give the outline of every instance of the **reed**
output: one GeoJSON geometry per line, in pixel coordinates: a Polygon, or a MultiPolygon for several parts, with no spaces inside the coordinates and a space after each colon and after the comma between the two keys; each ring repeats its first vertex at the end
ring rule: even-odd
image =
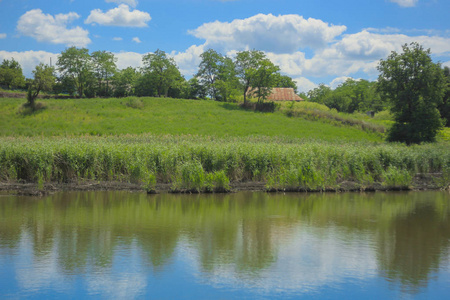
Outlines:
{"type": "Polygon", "coordinates": [[[80,137],[24,138],[0,138],[0,181],[19,181],[40,183],[47,182],[72,182],[87,180],[132,182],[155,188],[157,183],[168,183],[173,185],[174,189],[204,191],[218,189],[229,190],[229,182],[263,181],[267,183],[268,188],[281,189],[315,189],[322,190],[335,187],[344,181],[350,181],[365,185],[370,185],[376,182],[388,185],[405,185],[415,173],[443,173],[450,168],[450,153],[447,143],[418,145],[409,147],[399,144],[369,143],[341,143],[287,138],[249,137],[245,138],[231,137],[221,138],[213,137],[191,136],[122,135],[101,137],[84,136],[80,137]]]}

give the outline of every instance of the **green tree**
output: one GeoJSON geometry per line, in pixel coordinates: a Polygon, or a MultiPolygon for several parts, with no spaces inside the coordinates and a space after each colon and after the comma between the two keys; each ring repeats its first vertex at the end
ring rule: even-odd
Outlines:
{"type": "Polygon", "coordinates": [[[111,80],[114,87],[114,97],[125,97],[134,94],[134,87],[140,75],[135,68],[129,67],[128,68],[118,71],[112,76],[111,80]]]}
{"type": "Polygon", "coordinates": [[[275,76],[276,87],[283,88],[293,88],[295,93],[297,94],[298,93],[297,86],[296,82],[290,77],[286,75],[282,75],[278,73],[275,76]]]}
{"type": "Polygon", "coordinates": [[[116,72],[117,68],[116,63],[117,59],[115,58],[113,53],[105,51],[96,51],[91,54],[91,56],[93,67],[93,72],[95,77],[97,81],[97,95],[104,96],[110,96],[111,92],[110,91],[109,84],[111,79],[116,72]]]}
{"type": "Polygon", "coordinates": [[[237,53],[235,61],[237,75],[239,78],[243,87],[244,105],[247,100],[247,95],[251,92],[249,88],[252,88],[255,72],[260,66],[261,62],[265,59],[265,55],[262,51],[254,50],[249,50],[243,51],[237,53]]]}
{"type": "Polygon", "coordinates": [[[440,110],[441,117],[445,119],[445,125],[446,127],[450,127],[450,68],[446,66],[447,67],[444,67],[443,71],[445,78],[445,93],[443,98],[443,102],[438,106],[439,112],[440,110]]]}
{"type": "Polygon", "coordinates": [[[187,81],[186,89],[184,93],[184,97],[187,99],[198,99],[198,98],[202,99],[206,98],[207,94],[207,91],[205,87],[200,82],[196,76],[193,77],[187,81]]]}
{"type": "Polygon", "coordinates": [[[41,91],[51,91],[53,86],[55,83],[54,68],[47,65],[41,64],[37,65],[33,71],[34,78],[30,85],[28,90],[27,101],[28,106],[35,110],[35,101],[41,91]]]}
{"type": "Polygon", "coordinates": [[[390,101],[390,110],[394,116],[395,122],[388,132],[388,140],[404,142],[408,144],[435,141],[436,134],[442,126],[442,121],[437,106],[442,103],[445,88],[444,81],[444,76],[442,71],[440,65],[432,62],[430,49],[426,50],[417,43],[412,43],[408,46],[406,43],[403,47],[403,53],[392,52],[385,60],[381,60],[378,67],[380,74],[378,78],[378,89],[383,96],[390,101]]]}
{"type": "Polygon", "coordinates": [[[9,88],[22,88],[25,84],[25,78],[23,74],[22,69],[19,63],[12,58],[11,60],[4,60],[0,66],[0,85],[5,86],[9,88]]]}
{"type": "Polygon", "coordinates": [[[251,69],[249,73],[251,78],[251,85],[254,90],[254,94],[258,98],[258,102],[262,102],[267,99],[267,97],[271,94],[272,88],[276,85],[277,73],[280,69],[279,67],[274,65],[269,59],[264,59],[260,61],[257,69],[251,69]]]}
{"type": "Polygon", "coordinates": [[[222,57],[222,58],[218,66],[218,76],[216,82],[214,83],[214,87],[216,91],[216,100],[226,102],[240,93],[239,88],[239,81],[236,76],[235,65],[232,59],[228,57],[222,57]]]}
{"type": "Polygon", "coordinates": [[[87,88],[88,90],[92,84],[93,72],[93,66],[91,58],[89,54],[89,50],[85,48],[70,47],[63,51],[59,57],[57,62],[58,70],[61,74],[61,80],[74,83],[79,97],[83,97],[87,88]],[[71,78],[68,80],[64,79],[66,78],[71,78]]]}
{"type": "Polygon", "coordinates": [[[209,49],[200,55],[201,61],[199,65],[199,69],[195,77],[199,78],[199,81],[206,89],[208,93],[212,99],[217,100],[217,96],[218,92],[216,82],[220,77],[221,67],[223,60],[223,56],[219,53],[212,49],[209,49]]]}
{"type": "Polygon", "coordinates": [[[173,58],[168,57],[164,51],[158,49],[155,53],[149,53],[143,57],[143,69],[144,75],[147,75],[147,82],[151,82],[155,87],[156,93],[158,97],[167,96],[170,87],[178,80],[182,77],[179,71],[173,58]]]}
{"type": "Polygon", "coordinates": [[[322,104],[325,104],[332,93],[332,89],[324,84],[322,82],[319,86],[309,91],[308,91],[307,95],[310,101],[322,104]]]}

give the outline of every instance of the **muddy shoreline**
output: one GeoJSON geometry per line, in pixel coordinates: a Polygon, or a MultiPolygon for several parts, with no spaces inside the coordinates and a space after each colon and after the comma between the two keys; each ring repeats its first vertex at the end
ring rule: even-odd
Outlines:
{"type": "MultiPolygon", "coordinates": [[[[296,192],[300,193],[305,192],[366,192],[387,191],[410,190],[429,190],[450,189],[450,182],[445,185],[438,184],[436,179],[442,176],[438,173],[433,174],[417,174],[414,179],[411,185],[407,187],[389,187],[376,182],[370,185],[361,185],[360,183],[349,181],[342,181],[335,186],[321,190],[289,189],[272,189],[268,191],[265,182],[233,182],[230,184],[231,188],[230,192],[250,191],[251,192],[296,192]]],[[[117,191],[146,192],[141,184],[111,181],[104,182],[92,181],[77,181],[79,182],[59,183],[56,182],[46,183],[40,188],[37,183],[15,182],[0,182],[0,192],[6,192],[10,194],[37,196],[42,196],[63,191],[117,191]]],[[[158,183],[155,188],[156,193],[172,193],[171,184],[158,183]]],[[[175,193],[192,193],[192,191],[181,190],[175,193]]]]}

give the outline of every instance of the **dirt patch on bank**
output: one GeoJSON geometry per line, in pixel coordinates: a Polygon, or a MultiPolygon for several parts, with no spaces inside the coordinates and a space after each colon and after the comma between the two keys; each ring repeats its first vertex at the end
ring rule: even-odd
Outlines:
{"type": "MultiPolygon", "coordinates": [[[[60,183],[47,183],[40,187],[36,183],[16,182],[0,182],[0,191],[5,191],[20,195],[42,196],[61,191],[121,191],[144,192],[142,185],[134,183],[109,181],[107,182],[85,181],[80,182],[60,183]]],[[[363,185],[359,183],[351,181],[342,181],[334,187],[326,188],[322,190],[292,189],[272,189],[268,192],[357,192],[364,191],[366,192],[404,190],[425,190],[450,189],[450,182],[442,182],[441,174],[437,173],[431,174],[417,174],[414,179],[411,185],[407,187],[391,187],[383,185],[380,183],[374,183],[370,185],[363,185]]],[[[230,184],[231,186],[231,192],[248,191],[268,191],[265,182],[234,182],[230,184]]],[[[155,189],[157,193],[166,193],[171,192],[172,184],[157,184],[155,189]]]]}

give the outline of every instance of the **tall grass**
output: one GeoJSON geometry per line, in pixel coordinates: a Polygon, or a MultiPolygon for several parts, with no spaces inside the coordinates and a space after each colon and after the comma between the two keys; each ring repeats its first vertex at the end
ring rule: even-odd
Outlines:
{"type": "Polygon", "coordinates": [[[175,189],[184,190],[204,191],[210,189],[229,189],[229,182],[261,181],[267,183],[268,188],[281,189],[320,190],[337,187],[344,181],[351,181],[367,186],[375,182],[386,182],[389,186],[404,185],[405,181],[395,181],[401,174],[432,173],[441,172],[450,168],[450,154],[447,143],[427,145],[406,146],[399,144],[351,143],[335,143],[312,140],[308,141],[286,138],[255,137],[251,138],[226,138],[191,136],[124,135],[126,136],[93,137],[89,136],[78,137],[30,138],[0,138],[0,181],[53,182],[67,182],[88,180],[134,182],[154,187],[156,183],[171,183],[175,189]]]}

